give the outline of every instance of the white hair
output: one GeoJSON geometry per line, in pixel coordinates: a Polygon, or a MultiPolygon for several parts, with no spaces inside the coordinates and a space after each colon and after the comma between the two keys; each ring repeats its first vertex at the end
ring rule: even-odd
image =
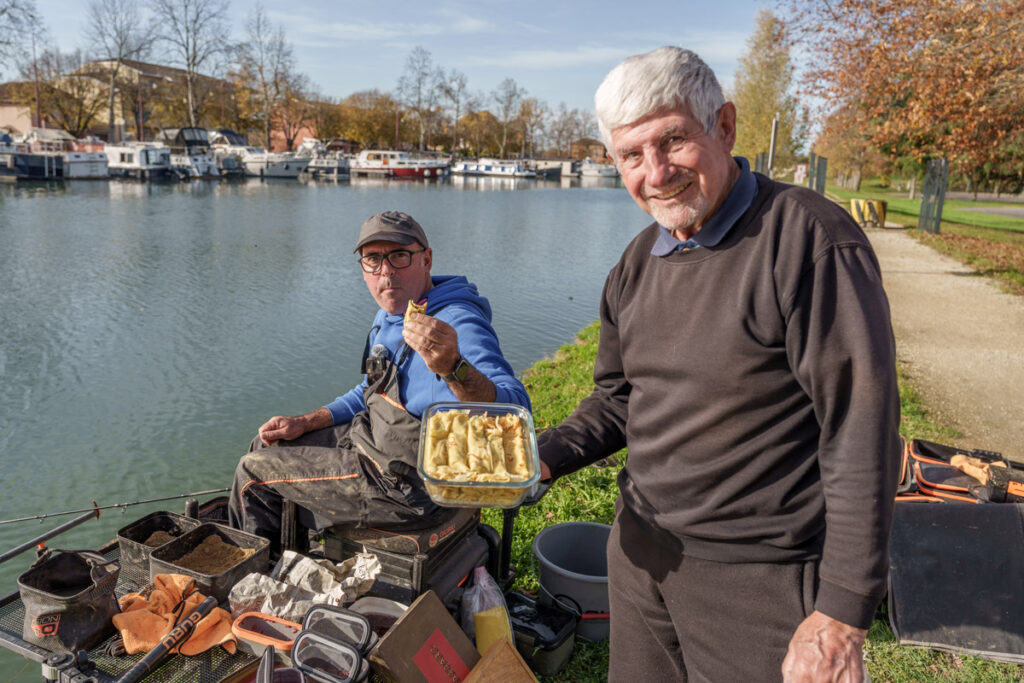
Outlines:
{"type": "Polygon", "coordinates": [[[656,111],[684,107],[703,125],[706,132],[713,132],[719,111],[725,101],[722,90],[712,70],[693,52],[679,47],[665,46],[644,54],[629,57],[609,72],[595,93],[595,106],[599,129],[606,147],[612,152],[611,130],[630,124],[656,111]]]}

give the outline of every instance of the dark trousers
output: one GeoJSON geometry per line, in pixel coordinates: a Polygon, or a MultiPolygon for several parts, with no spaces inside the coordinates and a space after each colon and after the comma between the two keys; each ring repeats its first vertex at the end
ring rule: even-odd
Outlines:
{"type": "Polygon", "coordinates": [[[813,610],[818,562],[725,564],[686,556],[679,539],[640,520],[620,504],[608,545],[608,562],[610,605],[610,658],[609,681],[678,682],[728,682],[781,681],[781,666],[795,628],[813,610]]]}
{"type": "Polygon", "coordinates": [[[337,524],[357,526],[395,525],[422,520],[439,510],[417,483],[406,478],[383,474],[347,440],[348,424],[310,432],[293,441],[266,448],[258,438],[253,440],[249,453],[238,462],[229,499],[229,522],[231,526],[268,538],[273,556],[280,552],[282,499],[297,503],[300,521],[307,528],[321,529],[337,524]]]}

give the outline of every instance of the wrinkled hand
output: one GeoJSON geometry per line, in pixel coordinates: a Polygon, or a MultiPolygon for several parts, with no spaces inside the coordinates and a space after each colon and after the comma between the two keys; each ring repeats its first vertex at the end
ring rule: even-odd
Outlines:
{"type": "Polygon", "coordinates": [[[421,356],[430,371],[442,376],[452,372],[459,356],[458,335],[454,328],[445,322],[422,313],[415,313],[403,326],[403,337],[406,343],[421,356]]]}
{"type": "Polygon", "coordinates": [[[836,683],[859,683],[868,680],[863,660],[862,648],[867,631],[847,625],[815,610],[797,628],[790,642],[782,667],[783,683],[797,683],[826,681],[836,683]]]}
{"type": "Polygon", "coordinates": [[[297,438],[306,432],[306,427],[304,421],[299,417],[279,416],[273,417],[265,423],[259,429],[259,436],[263,443],[271,447],[280,440],[292,440],[297,438]]]}

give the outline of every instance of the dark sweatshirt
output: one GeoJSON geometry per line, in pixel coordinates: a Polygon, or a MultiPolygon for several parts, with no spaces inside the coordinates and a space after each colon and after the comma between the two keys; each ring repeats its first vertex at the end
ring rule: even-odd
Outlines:
{"type": "Polygon", "coordinates": [[[541,437],[541,456],[558,477],[628,446],[628,461],[619,478],[623,501],[636,515],[680,538],[684,554],[720,562],[785,562],[821,558],[816,609],[845,623],[866,629],[884,590],[897,463],[899,408],[893,335],[878,263],[863,232],[840,207],[811,191],[757,177],[758,191],[751,205],[718,245],[657,257],[650,253],[660,230],[655,223],[632,240],[606,280],[601,307],[601,328],[594,390],[565,422],[541,437]]]}

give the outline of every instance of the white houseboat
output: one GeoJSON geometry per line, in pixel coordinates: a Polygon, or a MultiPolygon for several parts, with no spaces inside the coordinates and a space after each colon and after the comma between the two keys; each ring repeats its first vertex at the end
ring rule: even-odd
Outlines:
{"type": "Polygon", "coordinates": [[[486,158],[482,158],[476,161],[459,161],[452,168],[452,173],[471,176],[489,176],[523,178],[531,178],[536,177],[536,172],[515,161],[506,161],[486,158]]]}
{"type": "Polygon", "coordinates": [[[133,178],[143,180],[162,180],[177,179],[179,176],[172,167],[170,149],[162,145],[144,142],[125,142],[120,144],[106,145],[106,151],[110,176],[133,178]]]}

